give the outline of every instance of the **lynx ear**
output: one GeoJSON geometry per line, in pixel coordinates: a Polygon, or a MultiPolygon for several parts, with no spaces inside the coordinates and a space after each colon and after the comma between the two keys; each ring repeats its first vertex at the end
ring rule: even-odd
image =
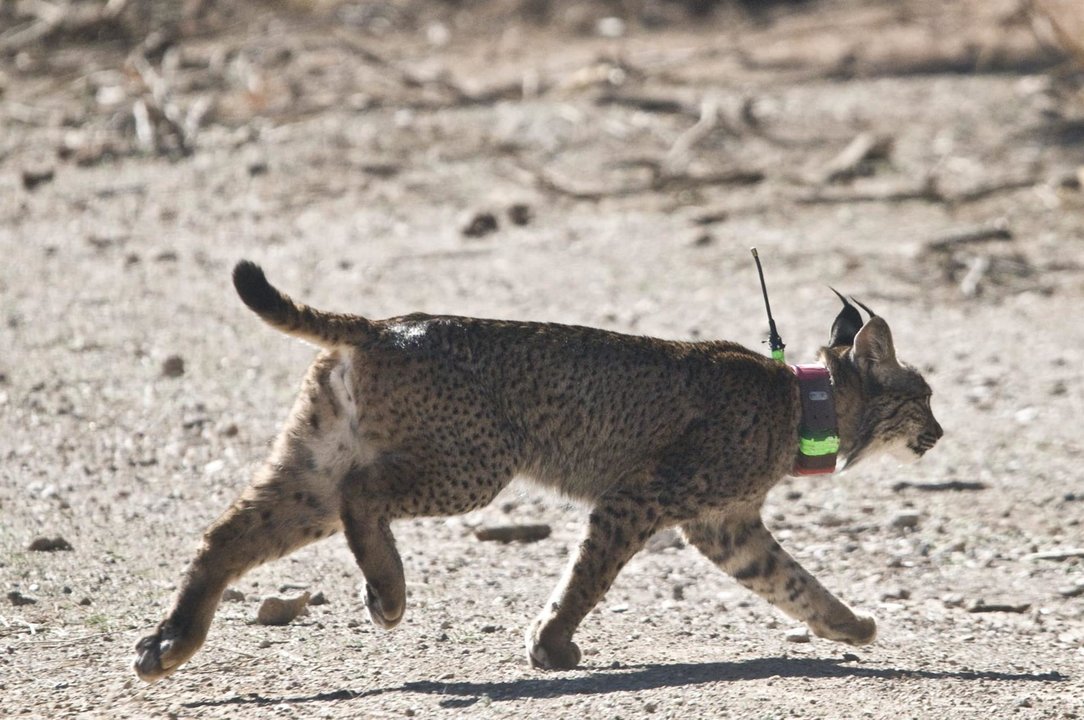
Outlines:
{"type": "Polygon", "coordinates": [[[893,340],[889,326],[882,318],[874,316],[864,325],[854,338],[854,346],[851,352],[852,358],[857,366],[862,370],[866,370],[880,366],[897,364],[893,340]]]}
{"type": "Polygon", "coordinates": [[[829,347],[844,345],[848,346],[854,344],[855,337],[863,325],[862,319],[857,309],[841,294],[833,288],[829,288],[840,298],[844,306],[835,319],[832,325],[830,334],[829,347]]]}
{"type": "Polygon", "coordinates": [[[852,296],[852,300],[862,308],[872,318],[877,317],[875,313],[866,305],[852,296]]]}

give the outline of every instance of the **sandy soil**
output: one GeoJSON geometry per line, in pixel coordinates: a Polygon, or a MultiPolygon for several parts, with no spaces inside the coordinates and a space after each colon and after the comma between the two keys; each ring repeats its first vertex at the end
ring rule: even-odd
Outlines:
{"type": "Polygon", "coordinates": [[[727,9],[702,22],[667,9],[599,24],[601,9],[581,4],[535,26],[493,6],[400,16],[353,6],[329,18],[258,11],[218,17],[139,64],[122,41],[51,41],[0,59],[0,706],[0,717],[569,717],[1080,718],[1084,712],[1084,558],[1039,559],[1033,554],[1084,548],[1083,416],[1084,280],[1084,104],[1064,64],[1038,44],[1014,3],[824,3],[755,18],[727,9]],[[764,514],[784,545],[841,597],[879,617],[880,640],[866,649],[787,641],[794,624],[666,534],[633,560],[578,635],[585,662],[576,672],[540,673],[526,666],[521,637],[577,544],[584,511],[518,483],[487,509],[461,518],[406,521],[396,527],[411,594],[406,622],[390,634],[368,624],[354,562],[340,536],[250,573],[237,586],[246,599],[222,604],[207,645],[180,673],[146,687],[129,670],[133,643],[160,619],[202,531],[243,487],[280,423],[313,350],[269,331],[234,298],[228,270],[242,256],[259,261],[278,285],[318,306],[381,317],[414,310],[577,323],[674,338],[727,338],[758,347],[766,330],[750,246],[758,245],[791,361],[811,360],[839,305],[827,285],[858,296],[891,322],[901,357],[926,371],[946,438],[917,466],[873,462],[844,475],[783,481],[764,514]],[[253,623],[259,597],[285,590],[323,591],[328,601],[284,628],[253,623]],[[554,533],[536,544],[503,545],[475,540],[477,525],[546,521],[554,533]],[[875,148],[863,163],[833,163],[863,133],[875,148]],[[71,550],[29,551],[35,538],[60,536],[71,550]],[[497,230],[473,238],[463,231],[489,211],[497,230]],[[527,207],[525,225],[510,219],[514,205],[527,207]]]}

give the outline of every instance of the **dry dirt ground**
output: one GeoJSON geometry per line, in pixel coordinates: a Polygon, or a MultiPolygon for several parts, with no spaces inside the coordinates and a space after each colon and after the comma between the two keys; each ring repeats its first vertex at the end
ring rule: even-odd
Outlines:
{"type": "Polygon", "coordinates": [[[638,6],[620,22],[604,19],[613,7],[561,3],[538,25],[496,6],[400,11],[406,5],[346,4],[326,15],[261,8],[210,16],[201,27],[143,43],[53,35],[22,45],[32,22],[6,6],[0,43],[0,419],[0,717],[57,717],[1084,718],[1084,440],[1084,321],[1083,107],[1070,69],[1039,43],[1016,3],[828,2],[751,14],[728,7],[697,21],[664,4],[638,6]],[[281,422],[313,350],[270,331],[235,299],[228,272],[238,258],[256,259],[282,288],[319,306],[381,317],[415,311],[568,322],[675,338],[728,338],[758,347],[766,332],[750,247],[759,246],[790,361],[811,361],[839,305],[826,285],[854,294],[891,321],[901,357],[926,371],[946,438],[919,464],[900,468],[886,459],[836,476],[785,480],[772,494],[764,515],[785,546],[845,600],[879,617],[880,640],[862,649],[786,639],[796,625],[666,534],[632,561],[577,636],[586,658],[575,672],[540,673],[527,667],[521,639],[578,541],[584,510],[518,483],[488,509],[464,517],[400,522],[396,528],[410,587],[407,620],[390,634],[369,625],[359,592],[361,577],[340,535],[249,574],[237,586],[246,599],[222,604],[205,649],[173,677],[147,687],[129,669],[134,642],[161,618],[202,531],[243,487],[281,422]],[[284,590],[321,590],[329,601],[284,628],[253,623],[259,597],[284,590]],[[549,522],[553,535],[537,543],[504,545],[475,540],[477,525],[549,522]],[[61,536],[71,550],[29,551],[35,538],[61,536]],[[837,158],[857,137],[870,152],[837,158]]]}

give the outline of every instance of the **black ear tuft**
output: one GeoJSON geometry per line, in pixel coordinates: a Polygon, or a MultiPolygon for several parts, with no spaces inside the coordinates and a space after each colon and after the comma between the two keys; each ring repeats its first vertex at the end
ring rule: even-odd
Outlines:
{"type": "Polygon", "coordinates": [[[856,308],[841,294],[833,288],[829,288],[840,298],[844,306],[835,319],[832,325],[830,334],[829,347],[833,347],[841,345],[851,346],[854,342],[854,338],[861,328],[863,324],[861,316],[856,308]]]}
{"type": "Polygon", "coordinates": [[[875,313],[867,306],[863,303],[852,296],[851,299],[857,304],[864,310],[866,311],[868,315],[872,318],[877,317],[876,313],[875,313]]]}

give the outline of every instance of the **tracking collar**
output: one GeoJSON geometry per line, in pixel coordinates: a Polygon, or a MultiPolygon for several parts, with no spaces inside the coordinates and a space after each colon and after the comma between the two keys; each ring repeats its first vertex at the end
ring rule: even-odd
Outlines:
{"type": "MultiPolygon", "coordinates": [[[[834,472],[840,443],[831,377],[826,367],[818,364],[787,365],[795,374],[799,383],[801,403],[801,418],[799,428],[799,443],[792,471],[793,475],[829,474],[834,472]]],[[[772,314],[762,268],[756,247],[750,249],[756,264],[769,324],[769,342],[772,359],[785,364],[784,344],[777,330],[772,314]]]]}
{"type": "Polygon", "coordinates": [[[787,365],[795,374],[799,382],[801,405],[801,418],[799,428],[799,445],[792,472],[796,476],[834,473],[840,441],[833,390],[829,373],[825,366],[817,364],[787,365]]]}

